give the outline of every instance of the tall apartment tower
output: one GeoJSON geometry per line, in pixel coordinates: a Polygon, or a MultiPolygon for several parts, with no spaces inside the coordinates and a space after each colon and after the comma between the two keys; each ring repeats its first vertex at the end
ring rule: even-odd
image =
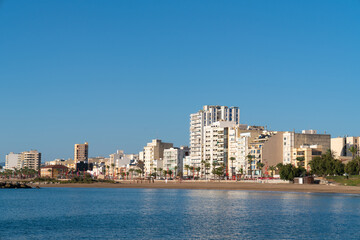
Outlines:
{"type": "Polygon", "coordinates": [[[204,160],[204,148],[205,142],[204,128],[211,125],[215,122],[224,121],[232,123],[236,125],[240,123],[240,111],[238,107],[216,106],[205,105],[202,110],[190,115],[190,154],[191,162],[192,166],[196,167],[200,167],[201,163],[201,160],[204,160]]]}
{"type": "Polygon", "coordinates": [[[85,144],[75,144],[74,149],[74,162],[76,169],[77,170],[84,171],[88,170],[88,144],[86,141],[85,144]]]}

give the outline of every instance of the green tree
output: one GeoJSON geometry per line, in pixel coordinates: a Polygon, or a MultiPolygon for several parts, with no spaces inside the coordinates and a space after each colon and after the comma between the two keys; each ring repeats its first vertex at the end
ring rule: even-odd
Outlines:
{"type": "Polygon", "coordinates": [[[352,160],[354,160],[357,155],[357,153],[358,151],[356,146],[352,145],[348,150],[350,150],[348,151],[352,153],[352,160]]]}
{"type": "Polygon", "coordinates": [[[274,172],[276,169],[276,167],[274,166],[269,166],[269,170],[271,173],[271,177],[273,177],[274,173],[274,172]]]}
{"type": "Polygon", "coordinates": [[[256,164],[258,169],[260,170],[261,176],[263,175],[262,172],[263,167],[265,166],[264,163],[263,163],[259,161],[258,160],[257,164],[256,164]]]}
{"type": "Polygon", "coordinates": [[[107,176],[109,176],[109,172],[110,166],[108,165],[106,166],[107,170],[107,176]]]}
{"type": "Polygon", "coordinates": [[[195,167],[191,166],[189,168],[192,174],[193,179],[195,177],[194,174],[194,168],[195,167]]]}
{"type": "Polygon", "coordinates": [[[209,173],[209,171],[211,167],[211,164],[207,161],[206,160],[205,167],[205,177],[207,180],[207,176],[209,173]]]}
{"type": "Polygon", "coordinates": [[[334,158],[334,153],[330,150],[327,151],[327,152],[323,154],[319,157],[316,157],[309,163],[311,167],[311,173],[320,176],[336,175],[340,175],[344,174],[344,164],[340,161],[334,158]]]}
{"type": "Polygon", "coordinates": [[[187,176],[189,176],[189,170],[190,166],[188,165],[186,165],[184,166],[186,171],[187,171],[187,176]]]}
{"type": "Polygon", "coordinates": [[[236,159],[235,157],[230,157],[231,165],[231,176],[235,175],[234,174],[234,170],[233,163],[236,159]]]}
{"type": "Polygon", "coordinates": [[[350,161],[345,165],[345,172],[350,175],[355,175],[359,174],[360,168],[359,170],[359,165],[358,163],[359,159],[354,159],[350,161]]]}
{"type": "Polygon", "coordinates": [[[253,170],[252,172],[252,166],[253,156],[250,154],[249,153],[246,157],[248,161],[249,171],[252,179],[253,176],[252,174],[253,170]]]}
{"type": "Polygon", "coordinates": [[[173,171],[172,170],[168,170],[167,172],[170,178],[172,177],[173,171]]]}
{"type": "Polygon", "coordinates": [[[303,157],[297,157],[296,159],[297,161],[297,165],[299,166],[303,166],[301,167],[305,166],[303,164],[305,160],[305,158],[303,157]]]}
{"type": "Polygon", "coordinates": [[[197,172],[197,177],[199,177],[199,172],[200,174],[201,169],[202,168],[198,167],[195,169],[197,172]]]}
{"type": "Polygon", "coordinates": [[[115,170],[115,165],[116,164],[112,163],[111,166],[113,174],[113,178],[115,174],[115,172],[114,174],[115,170]]]}
{"type": "Polygon", "coordinates": [[[279,170],[280,178],[284,180],[286,180],[293,181],[295,177],[305,176],[306,174],[306,169],[302,167],[296,167],[291,164],[285,164],[287,165],[282,165],[279,170]]]}
{"type": "Polygon", "coordinates": [[[214,167],[212,172],[213,174],[218,176],[220,182],[221,177],[225,174],[224,173],[225,168],[223,164],[218,164],[220,165],[217,165],[214,167]]]}

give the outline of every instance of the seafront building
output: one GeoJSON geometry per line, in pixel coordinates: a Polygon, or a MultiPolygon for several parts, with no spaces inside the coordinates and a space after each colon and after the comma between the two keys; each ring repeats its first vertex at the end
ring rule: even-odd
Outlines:
{"type": "Polygon", "coordinates": [[[87,142],[83,143],[85,144],[75,144],[74,147],[74,158],[75,170],[86,171],[89,169],[88,158],[88,150],[89,146],[87,142]]]}
{"type": "MultiPolygon", "coordinates": [[[[234,122],[228,121],[220,121],[213,123],[209,126],[204,127],[204,134],[203,159],[203,163],[206,162],[210,163],[210,172],[212,172],[214,167],[221,165],[225,167],[226,171],[226,175],[228,176],[229,170],[229,147],[232,142],[229,137],[230,130],[235,129],[236,126],[234,122]]],[[[201,172],[205,172],[204,170],[201,172]]]]}
{"type": "Polygon", "coordinates": [[[189,156],[190,152],[190,149],[186,146],[181,146],[180,148],[176,147],[169,148],[164,150],[163,161],[163,166],[164,170],[171,170],[174,174],[174,176],[177,176],[179,172],[183,172],[183,167],[184,159],[189,156]]]}
{"type": "Polygon", "coordinates": [[[32,150],[30,151],[26,151],[21,153],[20,156],[20,161],[19,168],[27,168],[32,169],[37,171],[40,169],[41,159],[41,153],[36,150],[32,150]]]}
{"type": "Polygon", "coordinates": [[[52,161],[49,161],[45,162],[45,166],[57,165],[61,165],[65,166],[70,169],[75,169],[75,167],[74,160],[70,158],[66,160],[64,159],[56,159],[52,161]]]}
{"type": "Polygon", "coordinates": [[[30,151],[25,151],[19,154],[11,152],[6,157],[5,169],[14,170],[16,167],[16,169],[27,168],[32,169],[37,171],[40,169],[41,159],[41,153],[40,153],[36,150],[32,150],[30,151]]]}
{"type": "Polygon", "coordinates": [[[190,114],[190,138],[191,160],[191,165],[195,167],[201,167],[201,162],[205,160],[204,154],[205,140],[205,132],[204,128],[211,125],[215,122],[223,121],[230,122],[234,125],[240,124],[240,111],[238,107],[217,106],[205,105],[202,110],[201,110],[196,113],[190,114]]]}
{"type": "Polygon", "coordinates": [[[139,153],[139,160],[143,161],[144,163],[144,170],[146,175],[148,176],[155,172],[154,168],[163,168],[163,158],[164,150],[167,149],[174,147],[172,143],[165,143],[158,139],[155,139],[144,147],[143,151],[139,153]]]}
{"type": "Polygon", "coordinates": [[[6,158],[5,165],[4,169],[13,170],[16,168],[20,168],[21,160],[21,154],[17,154],[17,153],[10,152],[10,153],[6,155],[6,158]]]}
{"type": "Polygon", "coordinates": [[[326,151],[330,149],[330,134],[317,134],[317,132],[313,130],[309,131],[304,129],[301,133],[291,132],[279,132],[273,131],[271,132],[267,131],[263,133],[257,138],[254,139],[250,144],[250,153],[254,160],[250,169],[255,170],[256,174],[260,174],[260,169],[258,169],[256,165],[258,161],[264,164],[262,173],[267,173],[269,166],[275,166],[279,163],[287,164],[291,164],[296,166],[300,165],[310,170],[308,163],[315,157],[319,156],[326,151]]]}
{"type": "Polygon", "coordinates": [[[50,165],[42,167],[41,168],[40,173],[41,177],[59,178],[65,178],[67,174],[69,169],[66,166],[62,165],[50,165]]]}
{"type": "Polygon", "coordinates": [[[360,137],[348,136],[344,136],[346,137],[341,137],[331,138],[331,149],[335,156],[335,158],[340,159],[340,160],[345,162],[350,161],[353,157],[357,157],[359,156],[360,142],[360,137]],[[350,151],[351,147],[354,147],[356,151],[355,155],[350,151]]]}

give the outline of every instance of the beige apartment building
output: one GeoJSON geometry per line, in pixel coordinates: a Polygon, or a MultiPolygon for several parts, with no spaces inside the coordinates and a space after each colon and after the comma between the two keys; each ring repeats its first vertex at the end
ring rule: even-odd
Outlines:
{"type": "Polygon", "coordinates": [[[70,158],[66,160],[64,159],[56,159],[52,161],[45,162],[45,166],[61,165],[64,166],[68,167],[69,169],[73,169],[75,168],[74,161],[74,160],[70,158]]]}
{"type": "Polygon", "coordinates": [[[163,168],[163,158],[164,150],[167,149],[174,147],[172,143],[165,143],[158,139],[155,139],[151,141],[153,142],[148,143],[147,146],[144,147],[143,151],[139,153],[139,160],[145,161],[144,162],[144,171],[147,176],[154,172],[154,168],[163,168]]]}
{"type": "Polygon", "coordinates": [[[293,150],[292,161],[296,167],[302,166],[303,167],[309,171],[310,167],[309,163],[316,157],[320,157],[322,153],[324,153],[323,147],[320,145],[303,145],[298,148],[294,148],[293,150]]]}
{"type": "Polygon", "coordinates": [[[65,177],[69,169],[66,166],[62,165],[49,165],[47,166],[41,167],[41,172],[40,170],[41,177],[57,178],[64,177],[65,177]]]}
{"type": "Polygon", "coordinates": [[[294,149],[299,148],[303,145],[316,145],[322,149],[322,153],[326,152],[327,150],[331,149],[331,138],[330,134],[319,134],[314,130],[303,130],[302,133],[286,132],[283,133],[283,163],[286,164],[292,163],[291,164],[295,165],[294,157],[296,154],[294,149]]]}
{"type": "Polygon", "coordinates": [[[26,167],[30,169],[33,169],[38,171],[40,169],[41,159],[41,153],[40,153],[36,150],[32,150],[30,151],[26,151],[21,153],[20,156],[20,168],[24,168],[26,167]]]}
{"type": "Polygon", "coordinates": [[[268,168],[271,166],[275,166],[279,163],[296,165],[300,164],[297,159],[299,157],[305,157],[304,161],[301,163],[307,168],[310,161],[315,157],[320,155],[329,149],[330,149],[330,134],[317,134],[315,130],[307,131],[302,131],[302,133],[269,131],[264,130],[260,134],[259,130],[252,135],[245,131],[240,134],[238,149],[242,152],[237,156],[240,156],[242,171],[249,173],[251,169],[255,175],[261,174],[260,170],[257,166],[257,162],[262,162],[264,165],[262,173],[268,173],[268,168]],[[253,160],[250,167],[246,156],[250,154],[252,156],[253,160]]]}
{"type": "Polygon", "coordinates": [[[88,148],[89,146],[87,142],[83,143],[85,144],[75,144],[74,149],[74,161],[75,169],[77,164],[88,164],[88,148]]]}
{"type": "Polygon", "coordinates": [[[331,141],[331,149],[334,154],[336,158],[344,162],[348,162],[349,161],[354,157],[358,157],[359,156],[360,142],[360,137],[353,137],[345,136],[347,137],[342,137],[332,138],[331,141]],[[352,155],[354,154],[349,151],[350,147],[355,147],[357,150],[355,156],[352,155]]]}

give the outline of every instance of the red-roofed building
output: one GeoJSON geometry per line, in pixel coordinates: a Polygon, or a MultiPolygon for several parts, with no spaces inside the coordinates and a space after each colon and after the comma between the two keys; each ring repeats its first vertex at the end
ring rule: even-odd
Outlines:
{"type": "Polygon", "coordinates": [[[59,178],[61,176],[65,176],[68,171],[68,167],[61,165],[47,165],[49,166],[41,167],[41,177],[59,178]]]}

